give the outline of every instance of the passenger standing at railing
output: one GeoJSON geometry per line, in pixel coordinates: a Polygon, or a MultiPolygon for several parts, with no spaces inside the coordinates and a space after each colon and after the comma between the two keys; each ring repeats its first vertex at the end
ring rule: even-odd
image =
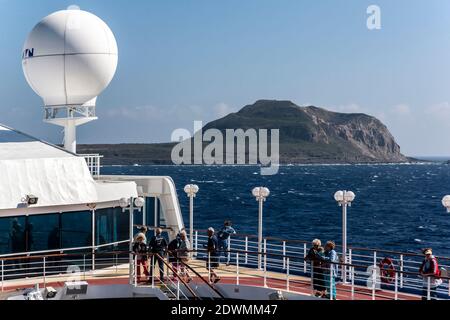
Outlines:
{"type": "Polygon", "coordinates": [[[323,256],[318,256],[319,259],[323,261],[322,265],[324,272],[324,281],[327,291],[326,298],[336,300],[336,287],[337,267],[336,263],[338,263],[339,259],[335,249],[336,244],[332,241],[328,241],[325,246],[325,251],[323,256]]]}
{"type": "Polygon", "coordinates": [[[311,262],[312,278],[312,284],[315,296],[321,297],[325,295],[324,275],[323,274],[322,263],[320,257],[323,256],[323,247],[321,247],[321,241],[318,239],[314,239],[312,242],[312,247],[309,251],[304,260],[311,262]]]}
{"type": "Polygon", "coordinates": [[[418,272],[423,276],[423,281],[422,300],[428,300],[428,289],[430,289],[430,299],[437,299],[437,290],[440,284],[442,284],[442,279],[440,279],[441,274],[436,257],[432,253],[432,248],[428,248],[423,251],[425,258],[418,272]]]}
{"type": "Polygon", "coordinates": [[[211,227],[207,229],[208,241],[205,247],[208,255],[206,263],[206,267],[209,272],[210,276],[210,282],[216,283],[220,281],[220,277],[213,270],[219,267],[219,254],[220,256],[218,240],[215,234],[215,230],[211,227]]]}
{"type": "Polygon", "coordinates": [[[149,249],[152,254],[151,260],[153,261],[151,264],[151,271],[150,271],[152,278],[154,275],[154,268],[157,261],[160,275],[160,281],[163,282],[164,280],[164,257],[167,250],[167,243],[165,238],[161,234],[163,229],[159,228],[155,228],[155,235],[151,239],[149,243],[149,249]]]}
{"type": "MultiPolygon", "coordinates": [[[[218,233],[220,255],[221,256],[222,252],[227,259],[226,262],[227,267],[230,263],[230,244],[231,238],[229,237],[233,234],[237,234],[235,230],[232,226],[232,222],[230,220],[226,220],[223,227],[222,228],[218,233]]],[[[220,256],[219,258],[220,261],[220,256]]]]}
{"type": "Polygon", "coordinates": [[[145,242],[145,235],[142,233],[138,233],[140,234],[136,235],[135,240],[133,244],[133,251],[136,256],[135,260],[137,264],[136,269],[136,273],[137,281],[140,282],[141,280],[141,267],[143,268],[146,279],[149,275],[147,264],[147,252],[148,252],[146,243],[145,242]]]}
{"type": "Polygon", "coordinates": [[[185,267],[184,266],[183,262],[187,262],[189,258],[189,250],[187,244],[187,236],[184,230],[178,234],[176,238],[169,243],[168,248],[169,264],[170,262],[175,273],[174,275],[174,282],[176,279],[176,275],[182,277],[186,281],[190,283],[191,279],[185,267]]]}

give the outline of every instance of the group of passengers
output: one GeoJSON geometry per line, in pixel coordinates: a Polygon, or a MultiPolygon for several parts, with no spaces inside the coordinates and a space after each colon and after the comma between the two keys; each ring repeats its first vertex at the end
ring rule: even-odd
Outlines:
{"type": "MultiPolygon", "coordinates": [[[[155,265],[158,264],[159,274],[160,272],[159,281],[165,282],[164,274],[165,256],[168,255],[168,262],[173,273],[174,280],[180,278],[187,283],[192,280],[188,272],[186,265],[190,257],[189,253],[190,249],[188,244],[186,231],[183,227],[174,239],[168,243],[163,235],[161,228],[156,228],[155,233],[148,242],[146,237],[147,227],[141,227],[139,233],[135,235],[132,249],[136,256],[136,277],[138,282],[144,281],[151,282],[155,265]],[[146,280],[142,280],[142,270],[146,280]],[[147,265],[150,260],[150,273],[147,265]]],[[[226,220],[220,231],[216,234],[214,228],[210,227],[207,231],[208,238],[207,242],[204,246],[208,256],[206,260],[206,267],[210,275],[210,281],[216,283],[221,279],[214,271],[219,265],[222,253],[225,254],[227,266],[230,262],[230,236],[236,233],[232,226],[231,221],[226,220]]]]}
{"type": "MultiPolygon", "coordinates": [[[[336,299],[336,288],[337,268],[340,262],[337,254],[335,250],[335,243],[329,240],[323,248],[319,239],[314,239],[311,247],[304,259],[310,262],[312,267],[312,284],[315,296],[330,299],[336,299]]],[[[438,264],[437,258],[434,256],[431,248],[423,249],[424,259],[419,269],[419,273],[423,278],[422,300],[437,299],[438,295],[437,289],[442,284],[441,273],[442,272],[438,264]]],[[[381,270],[381,276],[383,276],[383,270],[381,270]]]]}
{"type": "MultiPolygon", "coordinates": [[[[185,265],[189,258],[189,249],[186,232],[183,228],[171,242],[167,243],[166,238],[162,236],[162,228],[156,228],[155,233],[148,242],[146,236],[147,228],[143,226],[134,238],[133,251],[136,255],[137,282],[142,280],[141,267],[148,282],[148,276],[153,275],[154,266],[158,263],[159,275],[159,280],[164,282],[164,259],[167,254],[174,277],[182,278],[186,283],[192,280],[185,265]],[[150,261],[150,273],[148,269],[148,261],[150,261]]],[[[335,250],[336,244],[332,241],[327,241],[323,248],[320,239],[313,239],[312,245],[304,259],[312,264],[312,284],[315,296],[330,299],[336,299],[336,279],[338,275],[337,269],[340,262],[339,257],[335,250]]],[[[207,229],[207,243],[203,245],[207,253],[206,268],[209,272],[211,282],[217,283],[221,279],[214,270],[219,267],[221,255],[225,254],[227,266],[230,262],[230,236],[237,233],[228,219],[218,233],[211,227],[207,229]]],[[[418,272],[423,276],[423,288],[422,299],[437,299],[437,287],[442,283],[441,276],[441,270],[431,248],[423,249],[424,259],[418,272]]]]}
{"type": "Polygon", "coordinates": [[[173,277],[179,277],[189,283],[191,279],[185,267],[185,263],[189,258],[189,249],[187,243],[187,236],[185,231],[183,228],[170,243],[167,243],[166,238],[162,234],[162,228],[155,228],[155,233],[147,244],[147,239],[145,234],[147,231],[147,227],[142,227],[137,235],[135,235],[133,245],[133,251],[136,255],[136,275],[138,283],[142,281],[142,277],[141,268],[146,278],[145,281],[150,281],[148,278],[151,274],[153,278],[153,270],[156,264],[158,265],[159,273],[159,281],[164,282],[164,273],[165,257],[168,253],[168,261],[171,265],[171,268],[173,272],[173,277]],[[150,273],[148,270],[148,261],[150,261],[150,273]]]}
{"type": "Polygon", "coordinates": [[[337,266],[339,259],[335,250],[336,244],[332,241],[328,241],[323,248],[322,245],[321,240],[315,238],[312,242],[312,246],[304,259],[311,262],[312,268],[312,282],[315,296],[318,297],[336,300],[336,288],[337,266]]]}

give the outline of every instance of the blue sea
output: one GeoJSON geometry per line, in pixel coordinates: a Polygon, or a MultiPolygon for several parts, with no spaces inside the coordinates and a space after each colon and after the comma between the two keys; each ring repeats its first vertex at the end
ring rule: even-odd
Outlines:
{"type": "Polygon", "coordinates": [[[450,165],[432,164],[370,165],[303,165],[281,166],[278,174],[271,176],[260,176],[260,168],[256,166],[109,166],[102,168],[102,174],[163,175],[171,176],[176,184],[185,223],[188,223],[188,199],[183,191],[184,184],[196,183],[200,189],[194,203],[194,228],[220,227],[225,219],[231,219],[238,232],[256,234],[257,230],[258,208],[257,203],[251,193],[252,188],[256,186],[266,186],[272,191],[264,206],[264,235],[290,239],[310,240],[317,237],[323,240],[341,241],[341,209],[332,197],[336,190],[353,190],[357,197],[348,212],[348,244],[355,246],[420,253],[421,248],[432,247],[437,255],[450,256],[450,215],[441,204],[442,197],[450,192],[450,165]]]}

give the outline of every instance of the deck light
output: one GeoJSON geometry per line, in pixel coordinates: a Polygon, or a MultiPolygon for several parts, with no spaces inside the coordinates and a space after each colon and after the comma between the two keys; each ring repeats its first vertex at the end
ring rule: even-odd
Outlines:
{"type": "Polygon", "coordinates": [[[189,235],[189,239],[191,243],[191,248],[193,244],[193,199],[199,191],[199,187],[197,185],[193,184],[187,184],[184,188],[185,193],[186,193],[189,198],[189,210],[190,216],[189,214],[190,220],[189,221],[190,228],[189,235]]]}
{"type": "Polygon", "coordinates": [[[145,203],[145,199],[142,197],[138,197],[134,199],[134,205],[139,208],[142,208],[143,207],[145,203]]]}
{"type": "Polygon", "coordinates": [[[119,201],[119,206],[123,208],[125,208],[129,206],[130,204],[130,199],[128,198],[122,197],[124,198],[120,198],[119,201]]]}
{"type": "Polygon", "coordinates": [[[23,202],[27,204],[28,205],[36,205],[38,202],[38,197],[37,197],[33,195],[26,195],[24,199],[23,198],[23,202]]]}
{"type": "MultiPolygon", "coordinates": [[[[345,190],[343,191],[339,190],[334,195],[334,199],[338,202],[339,206],[342,206],[342,254],[344,260],[343,261],[346,265],[347,261],[347,206],[351,206],[351,204],[355,198],[355,194],[351,191],[347,191],[345,190]]],[[[347,268],[344,264],[342,271],[343,282],[346,283],[347,281],[347,268]]]]}
{"type": "Polygon", "coordinates": [[[261,269],[262,259],[261,260],[262,244],[262,232],[263,226],[262,222],[263,216],[263,203],[270,194],[270,190],[268,188],[264,187],[255,187],[252,191],[253,196],[255,197],[259,204],[258,217],[258,253],[259,251],[258,258],[258,268],[261,269]]]}
{"type": "Polygon", "coordinates": [[[448,213],[450,213],[450,195],[447,195],[442,198],[442,205],[446,208],[448,213]]]}

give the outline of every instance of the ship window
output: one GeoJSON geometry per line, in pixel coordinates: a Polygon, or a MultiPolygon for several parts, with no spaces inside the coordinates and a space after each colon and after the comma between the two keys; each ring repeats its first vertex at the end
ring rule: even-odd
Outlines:
{"type": "Polygon", "coordinates": [[[0,218],[0,253],[22,252],[26,251],[25,234],[25,217],[10,217],[6,218],[0,218]]]}
{"type": "Polygon", "coordinates": [[[60,248],[60,227],[59,212],[58,214],[54,214],[34,215],[27,217],[26,221],[25,234],[25,241],[27,245],[26,251],[32,251],[47,250],[56,249],[60,248]]]}
{"type": "Polygon", "coordinates": [[[143,223],[143,209],[140,211],[136,209],[134,212],[133,221],[134,225],[142,225],[143,223]]]}
{"type": "Polygon", "coordinates": [[[152,227],[164,227],[166,224],[161,204],[159,198],[151,197],[147,197],[146,196],[144,209],[146,218],[146,225],[152,227]]]}
{"type": "Polygon", "coordinates": [[[78,247],[91,246],[91,222],[92,218],[91,215],[91,211],[80,211],[76,212],[69,212],[61,214],[61,228],[62,248],[73,248],[78,247]]]}
{"type": "MultiPolygon", "coordinates": [[[[97,245],[129,239],[129,218],[128,211],[122,212],[122,208],[119,207],[115,208],[108,208],[96,210],[96,245],[97,245]]],[[[111,248],[103,248],[107,250],[111,250],[111,248]]]]}

